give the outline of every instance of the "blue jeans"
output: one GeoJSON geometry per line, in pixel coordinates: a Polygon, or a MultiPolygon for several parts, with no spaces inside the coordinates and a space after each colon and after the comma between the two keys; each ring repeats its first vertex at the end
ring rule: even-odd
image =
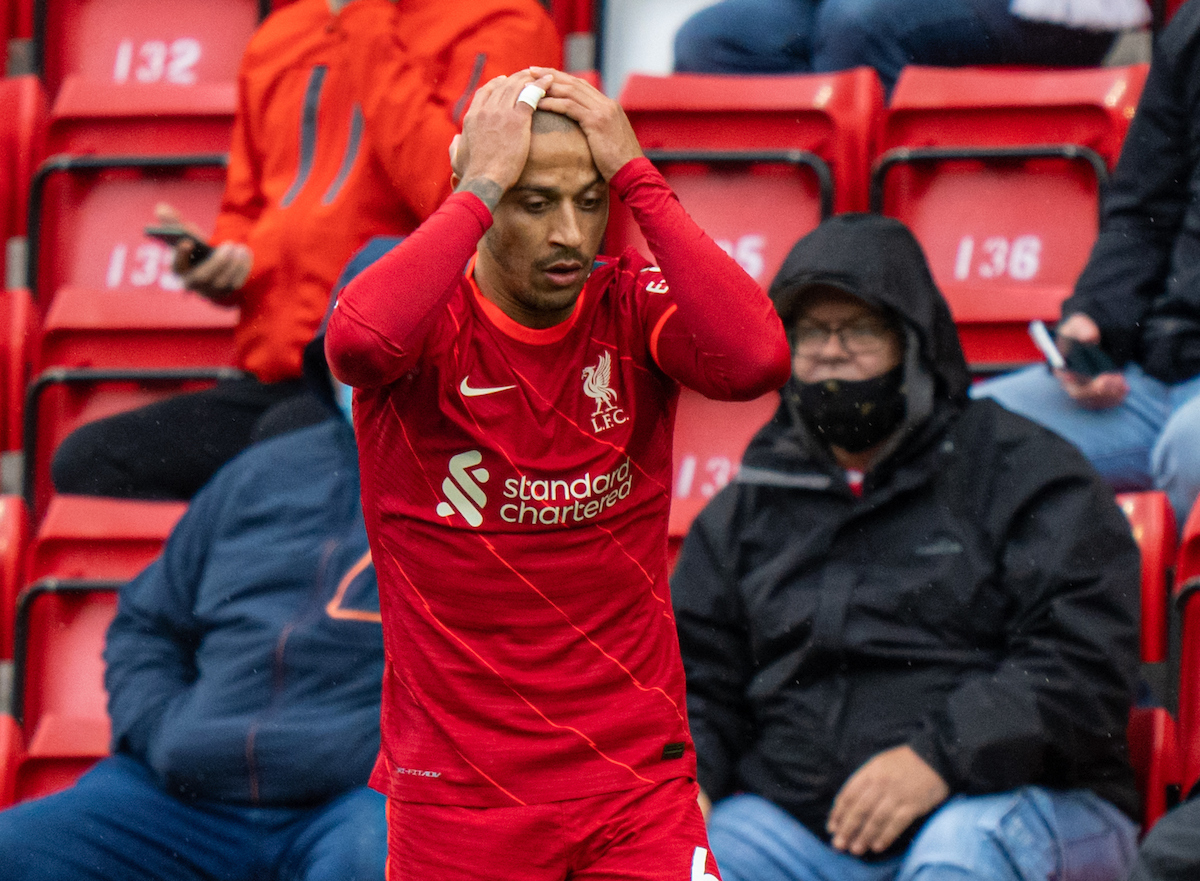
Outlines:
{"type": "Polygon", "coordinates": [[[1200,376],[1169,386],[1147,375],[1136,365],[1127,366],[1123,373],[1131,391],[1120,406],[1093,412],[1074,404],[1051,373],[1041,364],[976,385],[972,390],[973,397],[991,397],[1005,407],[1047,427],[1076,445],[1116,490],[1162,489],[1170,500],[1181,528],[1200,490],[1200,376]]]}
{"type": "Polygon", "coordinates": [[[1114,807],[1088,791],[1055,792],[1034,786],[994,795],[953,797],[931,816],[903,856],[871,863],[832,849],[781,808],[756,795],[736,795],[715,804],[709,823],[709,843],[725,881],[1050,881],[1120,881],[1126,877],[1136,849],[1136,828],[1131,820],[1114,807]]]}
{"type": "Polygon", "coordinates": [[[68,790],[0,812],[0,873],[6,881],[71,879],[75,881],[190,881],[383,881],[386,859],[385,797],[362,786],[329,803],[309,808],[258,808],[201,801],[186,803],[161,790],[146,767],[129,757],[113,756],[99,763],[68,790]]]}
{"type": "Polygon", "coordinates": [[[1115,38],[1112,33],[1092,32],[1021,20],[1007,13],[1010,0],[725,0],[696,13],[681,25],[674,43],[676,71],[741,74],[827,72],[862,66],[874,66],[889,94],[904,64],[955,66],[990,64],[1040,64],[1058,66],[1094,65],[1101,61],[1115,38]]]}

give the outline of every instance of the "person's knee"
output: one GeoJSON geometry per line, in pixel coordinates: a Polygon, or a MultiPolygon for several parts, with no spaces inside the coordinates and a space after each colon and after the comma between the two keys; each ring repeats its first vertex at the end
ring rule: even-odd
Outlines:
{"type": "Polygon", "coordinates": [[[674,69],[679,72],[714,72],[715,61],[721,54],[721,21],[714,6],[701,10],[687,19],[677,31],[674,40],[674,69]]]}
{"type": "Polygon", "coordinates": [[[379,793],[364,788],[345,797],[335,812],[336,824],[326,829],[309,862],[309,869],[303,876],[305,881],[384,881],[387,861],[387,841],[386,798],[379,793]]]}
{"type": "Polygon", "coordinates": [[[64,493],[103,495],[121,495],[128,484],[128,477],[112,464],[106,456],[105,432],[102,421],[84,424],[72,432],[62,441],[51,460],[51,479],[57,491],[64,493]]]}

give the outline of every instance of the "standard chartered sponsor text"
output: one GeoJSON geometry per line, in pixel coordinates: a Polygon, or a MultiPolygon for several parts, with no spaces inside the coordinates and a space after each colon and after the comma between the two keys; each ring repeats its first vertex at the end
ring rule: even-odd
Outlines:
{"type": "Polygon", "coordinates": [[[561,525],[595,519],[618,502],[628,497],[632,489],[631,463],[627,457],[618,467],[609,472],[594,476],[587,472],[575,479],[530,479],[527,475],[505,479],[503,496],[511,501],[500,506],[499,515],[504,522],[532,525],[561,525]]]}

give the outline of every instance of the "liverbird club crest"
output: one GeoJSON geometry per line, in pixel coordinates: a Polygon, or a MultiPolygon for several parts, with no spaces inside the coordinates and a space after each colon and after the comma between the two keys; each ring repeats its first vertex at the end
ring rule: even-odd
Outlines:
{"type": "Polygon", "coordinates": [[[582,372],[583,390],[595,403],[595,408],[591,416],[593,430],[597,433],[626,422],[628,417],[619,406],[617,392],[610,387],[612,363],[611,355],[607,350],[600,355],[596,365],[585,367],[582,372]]]}

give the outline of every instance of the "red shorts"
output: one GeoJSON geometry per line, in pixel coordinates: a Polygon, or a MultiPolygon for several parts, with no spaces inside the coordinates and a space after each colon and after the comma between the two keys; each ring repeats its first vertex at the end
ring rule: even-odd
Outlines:
{"type": "Polygon", "coordinates": [[[715,862],[709,852],[704,822],[697,803],[698,787],[694,780],[677,778],[652,787],[554,803],[523,806],[484,808],[419,804],[389,799],[387,809],[389,845],[387,881],[495,881],[501,879],[528,881],[720,881],[715,862]]]}

